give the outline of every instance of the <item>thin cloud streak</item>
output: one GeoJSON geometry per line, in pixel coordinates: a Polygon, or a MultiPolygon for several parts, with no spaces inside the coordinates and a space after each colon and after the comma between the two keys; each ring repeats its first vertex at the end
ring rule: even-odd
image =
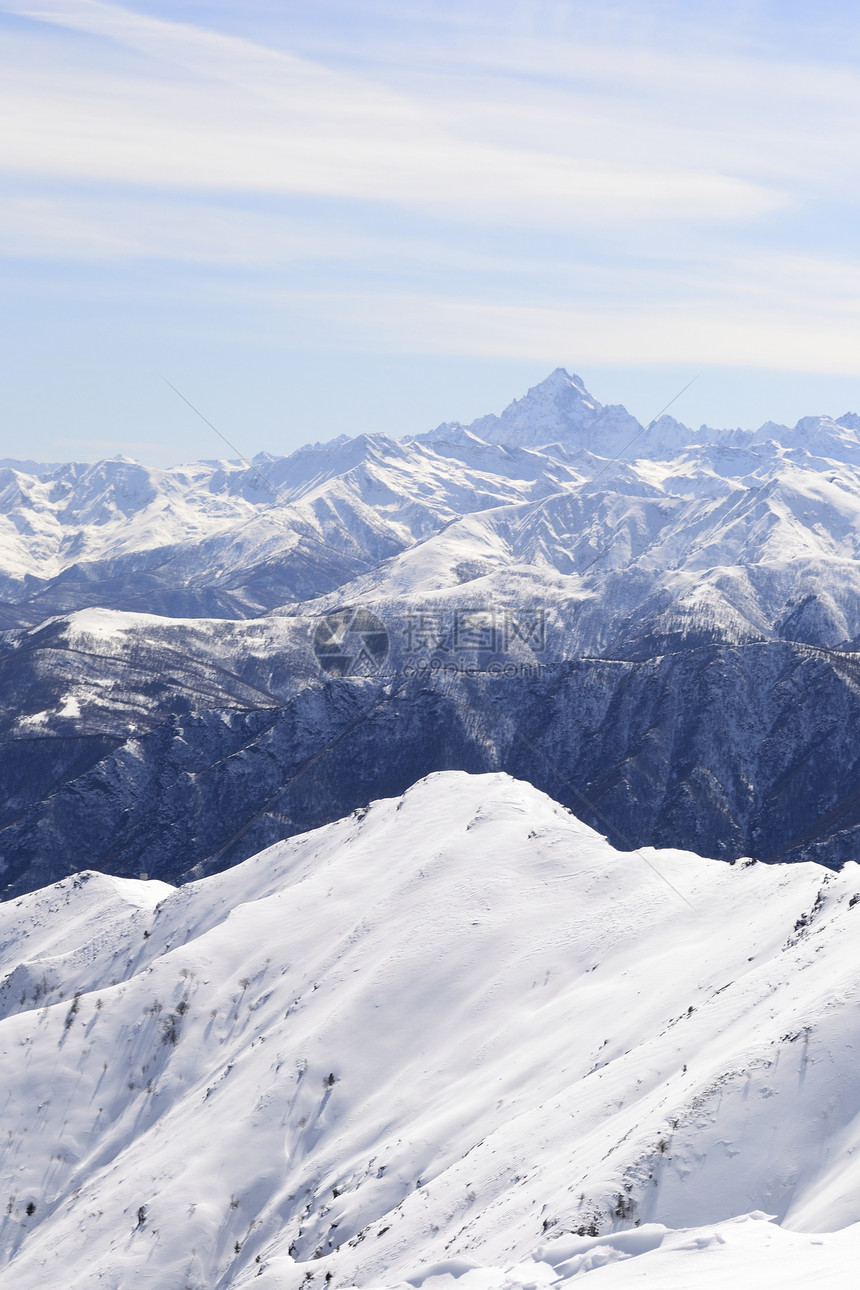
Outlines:
{"type": "MultiPolygon", "coordinates": [[[[278,298],[286,319],[300,317],[303,336],[309,345],[327,340],[333,348],[372,352],[382,348],[394,353],[415,353],[570,362],[573,354],[577,364],[613,365],[621,352],[630,364],[680,364],[860,375],[860,305],[855,304],[852,317],[835,319],[826,311],[795,319],[781,309],[751,308],[740,318],[732,304],[716,310],[710,303],[690,301],[662,306],[568,308],[539,305],[488,304],[484,301],[388,293],[295,293],[284,293],[278,298]]],[[[279,332],[260,329],[260,337],[272,342],[279,332]]],[[[281,335],[296,340],[287,320],[281,335]]]]}
{"type": "Polygon", "coordinates": [[[353,38],[367,13],[344,6],[343,34],[305,0],[272,9],[273,39],[228,35],[96,0],[0,0],[0,23],[10,35],[0,56],[0,111],[15,124],[0,137],[0,245],[7,281],[32,334],[9,328],[9,340],[38,370],[47,365],[45,334],[96,366],[104,361],[106,335],[133,368],[151,335],[169,336],[180,373],[182,353],[219,354],[322,352],[435,356],[572,365],[709,365],[854,374],[860,365],[860,253],[856,233],[860,185],[860,76],[853,68],[805,61],[801,49],[757,52],[668,30],[659,47],[635,21],[623,35],[623,5],[615,5],[618,40],[613,45],[599,22],[577,24],[588,4],[538,4],[542,13],[566,16],[542,33],[530,5],[441,2],[410,26],[380,12],[359,41],[353,38]]]}
{"type": "Polygon", "coordinates": [[[142,200],[54,195],[10,196],[0,206],[0,242],[5,256],[94,264],[159,260],[191,265],[269,267],[324,260],[334,262],[359,258],[390,259],[392,247],[383,237],[362,236],[354,231],[274,214],[148,196],[142,200]]]}
{"type": "Polygon", "coordinates": [[[184,25],[143,18],[109,5],[68,3],[50,10],[35,4],[15,10],[117,41],[156,58],[150,77],[136,68],[125,77],[88,67],[83,71],[32,60],[26,66],[7,68],[0,94],[0,109],[18,124],[0,142],[0,166],[20,174],[99,180],[103,182],[256,193],[313,194],[446,211],[468,219],[496,220],[529,218],[534,224],[629,220],[631,196],[639,219],[684,220],[746,219],[785,207],[789,199],[774,188],[685,159],[681,166],[652,155],[644,161],[583,147],[571,103],[560,103],[554,132],[539,126],[523,134],[523,114],[497,104],[489,139],[487,107],[462,100],[457,106],[406,94],[235,38],[218,36],[184,25]]]}
{"type": "MultiPolygon", "coordinates": [[[[773,250],[751,251],[717,248],[701,238],[672,241],[670,256],[661,245],[632,242],[621,260],[615,248],[589,245],[560,254],[564,245],[532,245],[521,239],[516,249],[456,243],[444,229],[417,234],[407,227],[386,233],[365,229],[356,221],[305,217],[157,196],[111,198],[56,194],[6,197],[0,205],[0,244],[6,257],[98,264],[156,260],[168,263],[222,267],[274,268],[311,263],[332,266],[344,278],[359,264],[363,275],[395,269],[401,278],[422,277],[428,264],[459,273],[465,281],[485,274],[504,279],[503,295],[539,290],[563,300],[573,289],[582,297],[623,302],[646,298],[664,303],[692,298],[723,307],[750,297],[777,307],[854,313],[860,294],[860,258],[773,250]]],[[[231,278],[223,287],[224,296],[245,290],[231,278]]]]}

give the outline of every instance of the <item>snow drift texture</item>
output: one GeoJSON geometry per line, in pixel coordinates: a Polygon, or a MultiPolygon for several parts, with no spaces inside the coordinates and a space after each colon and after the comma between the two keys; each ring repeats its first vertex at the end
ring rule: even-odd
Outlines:
{"type": "Polygon", "coordinates": [[[858,937],[860,870],[851,862],[837,875],[817,865],[723,864],[673,850],[622,854],[535,789],[502,775],[434,774],[407,792],[182,889],[88,872],[1,906],[3,1099],[0,1122],[6,1153],[0,1235],[3,1286],[283,1290],[368,1285],[474,1290],[573,1283],[590,1286],[854,1285],[860,1242],[858,937]]]}

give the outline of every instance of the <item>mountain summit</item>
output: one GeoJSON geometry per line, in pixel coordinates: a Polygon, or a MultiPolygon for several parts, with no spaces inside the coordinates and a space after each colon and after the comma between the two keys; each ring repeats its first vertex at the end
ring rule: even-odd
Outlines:
{"type": "Polygon", "coordinates": [[[575,1290],[597,1286],[724,1287],[727,1265],[739,1287],[855,1286],[860,1243],[860,1104],[856,863],[837,876],[818,866],[723,865],[681,851],[623,854],[532,787],[505,776],[443,773],[317,831],[264,850],[237,868],[181,888],[87,872],[0,907],[0,1025],[5,1070],[0,1120],[5,1160],[0,1256],[3,1287],[223,1290],[575,1290]],[[810,1259],[809,1282],[790,1275],[798,1256],[810,1259]]]}
{"type": "MultiPolygon", "coordinates": [[[[506,407],[500,416],[489,414],[473,422],[469,428],[471,432],[489,442],[513,443],[520,446],[535,447],[557,440],[583,442],[607,410],[587,389],[579,376],[570,374],[563,368],[557,368],[549,376],[506,407]]],[[[634,419],[623,409],[615,408],[619,412],[632,423],[634,419]]]]}
{"type": "MultiPolygon", "coordinates": [[[[430,440],[442,440],[468,433],[487,442],[517,447],[536,448],[558,443],[568,451],[587,450],[601,456],[615,456],[644,428],[622,405],[603,405],[590,393],[579,376],[559,367],[522,397],[511,402],[500,415],[492,414],[481,417],[465,427],[458,423],[444,423],[424,437],[430,440]]],[[[692,436],[692,431],[667,417],[673,431],[672,443],[665,445],[677,451],[686,446],[692,436]]],[[[664,439],[666,427],[661,425],[664,439]]]]}

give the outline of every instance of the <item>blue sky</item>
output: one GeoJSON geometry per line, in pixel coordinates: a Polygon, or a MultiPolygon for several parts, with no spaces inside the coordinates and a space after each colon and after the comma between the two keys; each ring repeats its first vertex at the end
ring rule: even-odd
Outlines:
{"type": "Polygon", "coordinates": [[[0,1],[0,272],[2,276],[0,456],[89,459],[122,451],[154,463],[221,454],[223,446],[159,380],[162,372],[246,451],[288,451],[308,440],[377,429],[398,435],[497,409],[560,364],[580,373],[597,397],[648,419],[696,372],[701,375],[672,411],[688,423],[745,424],[860,408],[860,10],[837,3],[550,3],[297,0],[119,5],[81,0],[0,1]]]}

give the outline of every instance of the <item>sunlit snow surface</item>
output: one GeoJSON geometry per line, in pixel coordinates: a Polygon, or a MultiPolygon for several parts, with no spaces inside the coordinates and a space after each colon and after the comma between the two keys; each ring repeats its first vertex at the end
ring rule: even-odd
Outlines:
{"type": "Polygon", "coordinates": [[[502,775],[442,773],[333,825],[277,845],[231,870],[182,889],[88,873],[0,906],[1,1218],[3,1290],[101,1286],[145,1290],[423,1285],[428,1290],[482,1290],[573,1282],[599,1287],[855,1285],[860,1242],[860,1046],[860,869],[851,863],[837,875],[815,865],[722,864],[677,851],[621,853],[536,790],[502,775]]]}

